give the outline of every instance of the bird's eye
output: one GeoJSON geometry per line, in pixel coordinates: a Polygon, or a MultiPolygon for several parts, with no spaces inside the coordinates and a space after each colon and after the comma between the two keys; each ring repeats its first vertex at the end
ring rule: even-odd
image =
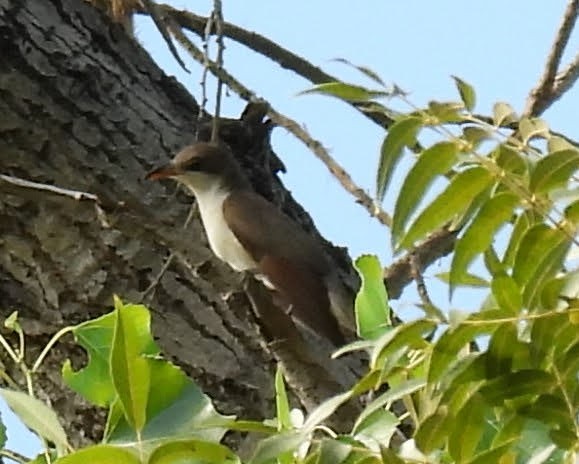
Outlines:
{"type": "Polygon", "coordinates": [[[199,159],[191,159],[187,164],[185,168],[188,171],[199,171],[201,167],[201,164],[199,159]]]}

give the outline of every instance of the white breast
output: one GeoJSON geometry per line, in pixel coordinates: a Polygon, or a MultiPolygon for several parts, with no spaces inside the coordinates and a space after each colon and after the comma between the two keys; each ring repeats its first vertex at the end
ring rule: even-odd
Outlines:
{"type": "MultiPolygon", "coordinates": [[[[197,184],[192,189],[195,194],[204,228],[211,248],[215,255],[227,263],[235,270],[240,271],[255,269],[256,263],[246,251],[231,231],[225,220],[223,213],[223,203],[229,193],[221,188],[219,184],[214,184],[209,188],[200,189],[197,184]]],[[[182,182],[191,187],[192,187],[184,178],[182,182]]]]}

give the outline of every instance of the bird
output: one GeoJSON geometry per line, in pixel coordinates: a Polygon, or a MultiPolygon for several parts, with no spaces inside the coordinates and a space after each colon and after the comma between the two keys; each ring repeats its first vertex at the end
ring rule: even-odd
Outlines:
{"type": "Polygon", "coordinates": [[[173,179],[187,187],[196,199],[202,223],[211,249],[215,255],[236,271],[246,271],[252,274],[274,293],[278,305],[310,330],[339,346],[345,343],[344,334],[351,334],[354,326],[353,305],[354,297],[340,280],[335,268],[330,262],[319,241],[310,235],[272,203],[256,192],[229,147],[222,144],[207,142],[196,142],[180,150],[170,162],[152,170],[145,177],[150,180],[173,179]]]}

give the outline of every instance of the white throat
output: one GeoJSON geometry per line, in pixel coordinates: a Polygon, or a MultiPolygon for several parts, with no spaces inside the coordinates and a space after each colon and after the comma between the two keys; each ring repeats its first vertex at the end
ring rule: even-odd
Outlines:
{"type": "Polygon", "coordinates": [[[223,210],[223,203],[230,193],[218,180],[211,176],[199,173],[183,174],[176,179],[187,186],[195,195],[198,205],[203,225],[211,248],[217,257],[229,264],[232,268],[238,271],[252,270],[256,268],[256,263],[246,251],[231,231],[224,217],[223,210]]]}

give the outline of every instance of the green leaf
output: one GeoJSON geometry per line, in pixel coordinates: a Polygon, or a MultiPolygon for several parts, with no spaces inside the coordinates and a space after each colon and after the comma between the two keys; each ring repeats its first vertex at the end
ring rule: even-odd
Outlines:
{"type": "Polygon", "coordinates": [[[552,394],[542,394],[532,403],[524,406],[517,411],[520,415],[532,418],[549,425],[559,427],[565,426],[572,429],[574,422],[574,418],[571,414],[563,397],[552,394]]]}
{"type": "Polygon", "coordinates": [[[126,450],[117,447],[105,445],[97,445],[84,448],[57,460],[55,464],[129,464],[141,464],[141,460],[134,454],[126,450]]]}
{"type": "Polygon", "coordinates": [[[574,225],[577,226],[579,225],[579,200],[577,200],[566,207],[564,213],[566,219],[574,225]]]}
{"type": "Polygon", "coordinates": [[[397,244],[410,216],[417,209],[420,202],[424,197],[425,193],[434,181],[436,177],[445,173],[453,166],[457,159],[458,155],[458,145],[452,142],[440,142],[423,151],[414,165],[410,170],[404,181],[397,199],[394,211],[392,226],[392,241],[395,246],[397,244]]]}
{"type": "MultiPolygon", "coordinates": [[[[462,275],[457,277],[457,280],[454,282],[456,286],[466,286],[474,288],[489,288],[489,282],[483,278],[473,274],[467,272],[462,275]]],[[[450,272],[443,272],[442,273],[438,273],[434,276],[443,282],[448,283],[450,282],[450,272]]]]}
{"type": "Polygon", "coordinates": [[[463,80],[455,76],[451,76],[454,80],[460,95],[465,107],[469,112],[473,111],[476,104],[476,94],[473,87],[467,83],[463,80]]]}
{"type": "Polygon", "coordinates": [[[503,259],[504,266],[512,266],[514,263],[518,249],[523,238],[527,232],[537,221],[536,215],[531,209],[520,214],[515,223],[509,242],[508,246],[503,259]]]}
{"type": "Polygon", "coordinates": [[[452,261],[450,273],[450,292],[451,296],[456,284],[466,273],[468,267],[477,255],[489,248],[499,228],[512,217],[514,208],[519,204],[519,197],[509,192],[504,192],[496,195],[489,200],[483,205],[462,237],[457,241],[452,261]]]}
{"type": "Polygon", "coordinates": [[[493,295],[500,309],[509,315],[517,315],[522,309],[522,292],[520,288],[513,278],[505,273],[499,273],[492,279],[491,287],[493,295]]]}
{"type": "Polygon", "coordinates": [[[571,243],[571,239],[559,229],[553,229],[544,224],[537,224],[528,230],[522,239],[518,248],[513,269],[513,278],[523,290],[523,304],[533,308],[536,296],[540,294],[542,284],[562,268],[563,262],[571,243]]]}
{"type": "Polygon", "coordinates": [[[493,179],[490,173],[485,169],[481,167],[474,167],[459,173],[453,177],[450,183],[446,188],[418,217],[414,222],[407,233],[401,241],[400,247],[409,247],[418,240],[422,239],[429,233],[440,227],[459,214],[465,211],[475,197],[492,183],[493,179]]]}
{"type": "Polygon", "coordinates": [[[343,58],[337,58],[333,60],[335,61],[344,64],[359,71],[367,77],[383,87],[387,87],[386,83],[383,80],[376,72],[369,68],[365,66],[357,65],[354,64],[348,60],[343,58]]]}
{"type": "Polygon", "coordinates": [[[62,369],[63,381],[72,389],[96,406],[107,407],[114,401],[116,395],[110,374],[109,362],[115,321],[113,312],[101,317],[88,321],[76,326],[73,331],[76,342],[86,350],[88,357],[88,363],[84,368],[76,372],[73,371],[69,359],[64,362],[62,369]]]}
{"type": "Polygon", "coordinates": [[[6,431],[6,427],[3,420],[0,420],[0,449],[2,449],[5,447],[7,439],[6,431]]]}
{"type": "Polygon", "coordinates": [[[380,410],[393,402],[418,391],[425,387],[427,381],[420,379],[409,379],[383,393],[366,406],[356,421],[354,428],[356,428],[358,424],[364,421],[376,411],[380,410]]]}
{"type": "Polygon", "coordinates": [[[550,374],[542,370],[534,369],[525,369],[506,374],[491,380],[484,384],[478,391],[484,396],[485,400],[494,405],[501,405],[505,400],[515,398],[526,395],[538,395],[553,388],[557,383],[555,378],[550,374]]]}
{"type": "Polygon", "coordinates": [[[455,123],[467,120],[463,113],[464,105],[456,102],[447,102],[429,101],[426,113],[436,119],[436,122],[432,125],[448,123],[455,123]]]}
{"type": "Polygon", "coordinates": [[[352,445],[340,441],[335,439],[323,439],[320,446],[320,454],[319,459],[315,464],[338,464],[344,462],[350,454],[352,450],[352,445]]]}
{"type": "Polygon", "coordinates": [[[292,428],[289,403],[285,386],[282,369],[282,365],[278,363],[275,376],[276,407],[277,414],[278,428],[279,431],[284,430],[288,430],[292,428]]]}
{"type": "Polygon", "coordinates": [[[197,440],[183,440],[170,442],[159,447],[152,453],[147,463],[152,464],[202,463],[231,464],[241,463],[240,459],[229,449],[221,444],[197,440]]]}
{"type": "Polygon", "coordinates": [[[252,464],[265,464],[283,454],[294,451],[303,443],[307,440],[307,434],[302,431],[288,431],[272,436],[260,441],[257,446],[250,462],[252,464]]]}
{"type": "Polygon", "coordinates": [[[425,419],[419,426],[415,434],[414,438],[418,447],[423,453],[428,454],[442,447],[447,440],[449,427],[452,422],[452,417],[449,416],[444,408],[439,408],[436,412],[425,419]]]}
{"type": "Polygon", "coordinates": [[[374,98],[390,96],[390,93],[383,91],[371,90],[361,86],[339,82],[329,82],[325,83],[319,84],[311,88],[298,93],[298,95],[315,94],[322,94],[336,97],[343,100],[350,101],[366,101],[374,99],[374,98]]]}
{"type": "Polygon", "coordinates": [[[117,297],[115,303],[115,327],[112,344],[110,365],[112,380],[122,405],[126,421],[137,431],[141,431],[146,422],[146,414],[149,390],[151,381],[150,366],[147,359],[143,356],[147,350],[148,337],[150,333],[150,316],[148,310],[143,305],[124,305],[117,297]]]}
{"type": "Polygon", "coordinates": [[[380,158],[377,171],[376,190],[376,197],[379,202],[383,200],[391,179],[393,173],[402,156],[404,148],[415,143],[417,134],[423,123],[421,118],[414,116],[409,116],[395,122],[390,128],[381,148],[380,158]]]}
{"type": "Polygon", "coordinates": [[[549,128],[546,122],[539,118],[527,118],[525,117],[520,120],[518,129],[522,139],[523,143],[526,144],[532,139],[538,137],[548,139],[549,137],[549,128]]]}
{"type": "Polygon", "coordinates": [[[499,311],[486,311],[471,316],[460,325],[444,332],[435,344],[431,355],[428,374],[428,383],[438,382],[456,359],[460,350],[478,336],[491,333],[496,329],[496,324],[495,319],[503,316],[503,313],[499,311]]]}
{"type": "Polygon", "coordinates": [[[448,441],[448,446],[451,456],[458,462],[465,462],[473,456],[481,439],[482,434],[486,424],[485,417],[488,408],[485,403],[479,395],[475,394],[465,404],[453,421],[453,426],[448,441]]]}
{"type": "Polygon", "coordinates": [[[0,394],[10,408],[28,428],[41,437],[55,444],[59,455],[62,455],[69,447],[66,434],[54,410],[41,401],[22,392],[0,388],[0,394]]]}
{"type": "Polygon", "coordinates": [[[14,311],[5,319],[4,323],[4,327],[21,335],[23,333],[20,325],[18,321],[18,311],[14,311]]]}
{"type": "Polygon", "coordinates": [[[516,175],[520,181],[522,181],[525,186],[527,181],[527,175],[529,168],[529,163],[528,159],[523,152],[519,151],[508,145],[500,144],[493,152],[493,156],[498,166],[500,167],[508,173],[516,175]]]}
{"type": "Polygon", "coordinates": [[[479,147],[481,143],[487,140],[492,139],[493,133],[488,129],[478,126],[467,126],[462,129],[462,138],[469,143],[471,147],[470,151],[479,147]]]}
{"type": "Polygon", "coordinates": [[[508,452],[512,445],[512,443],[507,443],[483,452],[477,454],[475,458],[468,462],[468,464],[480,464],[499,463],[501,462],[500,458],[508,452]]]}
{"type": "Polygon", "coordinates": [[[539,193],[548,192],[554,188],[566,186],[573,175],[579,168],[579,150],[575,149],[568,149],[550,153],[539,160],[536,164],[530,178],[530,188],[532,192],[539,193]]]}
{"type": "Polygon", "coordinates": [[[496,102],[493,107],[493,121],[495,126],[501,126],[501,125],[516,121],[517,117],[515,112],[513,108],[509,104],[502,102],[496,102]]]}
{"type": "Polygon", "coordinates": [[[406,461],[399,457],[394,451],[389,448],[382,446],[380,446],[380,451],[382,462],[382,463],[387,464],[404,464],[407,462],[406,461]]]}
{"type": "Polygon", "coordinates": [[[387,447],[400,422],[396,416],[392,412],[382,409],[378,409],[368,415],[362,420],[358,420],[353,430],[354,437],[365,443],[369,440],[372,440],[387,447]]]}
{"type": "Polygon", "coordinates": [[[349,391],[332,397],[323,402],[312,411],[306,420],[301,430],[309,432],[318,425],[325,421],[329,417],[343,404],[352,398],[352,392],[349,391]]]}
{"type": "Polygon", "coordinates": [[[355,308],[357,331],[360,337],[366,339],[375,339],[391,328],[390,311],[387,294],[383,279],[383,270],[377,257],[372,255],[363,255],[356,259],[354,266],[361,278],[361,286],[355,300],[355,308]]]}
{"type": "Polygon", "coordinates": [[[377,340],[373,351],[371,355],[370,365],[372,369],[380,368],[389,356],[401,348],[410,349],[423,347],[426,343],[423,338],[423,336],[433,331],[438,325],[433,321],[424,319],[421,319],[400,325],[385,334],[377,340]]]}
{"type": "Polygon", "coordinates": [[[500,325],[493,334],[489,343],[488,349],[484,356],[485,360],[487,378],[493,378],[510,373],[513,366],[513,360],[518,342],[516,326],[512,323],[507,322],[500,325]]]}

